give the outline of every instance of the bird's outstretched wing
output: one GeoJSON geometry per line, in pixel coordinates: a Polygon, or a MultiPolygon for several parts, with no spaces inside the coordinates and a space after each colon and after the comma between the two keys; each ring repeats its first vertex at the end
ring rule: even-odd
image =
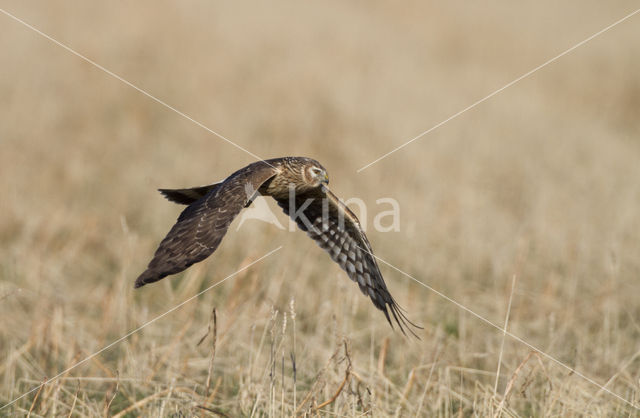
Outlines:
{"type": "Polygon", "coordinates": [[[402,332],[406,335],[405,329],[417,337],[412,327],[421,328],[409,321],[389,292],[382,276],[368,240],[355,214],[345,205],[326,187],[310,192],[296,195],[294,203],[285,198],[276,198],[280,207],[297,223],[298,227],[304,231],[322,248],[329,253],[330,257],[344,270],[353,281],[357,282],[362,292],[371,299],[375,306],[383,312],[393,328],[393,323],[390,317],[390,313],[402,332]]]}
{"type": "MultiPolygon", "coordinates": [[[[168,275],[175,274],[184,270],[193,264],[206,258],[216,250],[232,221],[251,199],[254,191],[258,190],[262,185],[276,175],[274,167],[267,163],[260,161],[239,170],[217,185],[211,185],[211,189],[203,196],[191,203],[180,215],[176,223],[160,244],[146,270],[137,279],[135,283],[136,288],[161,279],[168,275]]],[[[169,199],[183,203],[173,195],[164,193],[169,199]]],[[[183,200],[194,196],[182,194],[183,200]]],[[[179,189],[183,192],[189,189],[179,189]]]]}

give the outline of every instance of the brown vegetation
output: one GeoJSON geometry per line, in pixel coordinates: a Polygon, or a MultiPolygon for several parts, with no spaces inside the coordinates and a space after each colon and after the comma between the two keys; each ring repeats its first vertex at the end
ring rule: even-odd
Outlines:
{"type": "MultiPolygon", "coordinates": [[[[354,171],[634,10],[638,3],[628,2],[437,3],[408,2],[402,8],[383,2],[178,2],[34,3],[0,0],[0,6],[262,158],[301,154],[318,159],[330,171],[332,189],[345,198],[360,197],[372,208],[380,197],[394,197],[401,205],[401,231],[384,233],[368,230],[373,249],[384,260],[502,327],[510,300],[509,331],[633,404],[640,394],[640,162],[640,14],[362,172],[354,171]]],[[[0,407],[44,382],[48,383],[0,411],[0,415],[63,416],[363,416],[635,416],[639,410],[503,333],[386,265],[380,265],[392,294],[412,319],[424,326],[419,342],[392,331],[381,314],[334,263],[301,232],[289,233],[253,220],[227,236],[216,254],[182,274],[135,291],[132,284],[181,209],[165,201],[154,189],[208,184],[253,161],[252,157],[1,13],[0,18],[0,407]],[[53,380],[56,375],[279,246],[280,250],[53,380]]]]}

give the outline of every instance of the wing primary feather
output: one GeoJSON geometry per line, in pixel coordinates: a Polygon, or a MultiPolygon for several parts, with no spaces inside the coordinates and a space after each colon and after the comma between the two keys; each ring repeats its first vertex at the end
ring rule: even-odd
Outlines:
{"type": "Polygon", "coordinates": [[[251,197],[246,191],[248,187],[255,191],[276,174],[271,164],[256,162],[235,172],[223,182],[189,189],[162,189],[161,192],[170,200],[188,205],[180,214],[177,221],[160,244],[147,268],[136,280],[134,286],[138,288],[146,284],[157,281],[167,276],[181,272],[196,263],[205,259],[215,251],[225,235],[230,224],[243,208],[251,197]]]}
{"type": "Polygon", "coordinates": [[[406,337],[410,334],[419,339],[414,329],[423,329],[407,318],[388,290],[366,237],[355,214],[334,195],[328,188],[324,187],[320,190],[295,195],[295,206],[291,205],[289,198],[282,195],[272,195],[286,214],[292,217],[300,229],[304,231],[323,249],[328,252],[330,257],[344,270],[350,278],[358,284],[362,292],[371,299],[376,308],[382,311],[393,329],[395,324],[406,337]],[[305,220],[317,220],[322,219],[322,225],[318,221],[313,224],[305,220]]]}

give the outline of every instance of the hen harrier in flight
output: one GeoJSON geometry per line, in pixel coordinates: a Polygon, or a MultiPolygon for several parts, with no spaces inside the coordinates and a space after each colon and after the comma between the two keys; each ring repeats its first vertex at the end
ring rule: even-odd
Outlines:
{"type": "Polygon", "coordinates": [[[140,287],[181,271],[209,256],[216,250],[234,218],[259,194],[272,196],[281,208],[336,262],[384,314],[393,328],[389,312],[404,334],[405,327],[415,336],[411,326],[418,327],[407,319],[388,290],[366,237],[355,214],[334,195],[326,186],[329,182],[326,170],[320,163],[310,158],[298,157],[284,157],[253,163],[237,171],[221,182],[205,186],[183,189],[162,189],[158,190],[169,200],[181,204],[188,205],[157,249],[146,270],[136,279],[135,288],[140,287]]]}

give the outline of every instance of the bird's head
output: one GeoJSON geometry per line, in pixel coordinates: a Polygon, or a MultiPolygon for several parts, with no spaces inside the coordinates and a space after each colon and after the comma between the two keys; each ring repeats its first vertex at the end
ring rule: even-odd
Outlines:
{"type": "Polygon", "coordinates": [[[329,184],[329,178],[326,170],[321,164],[314,160],[309,160],[308,164],[303,167],[302,176],[307,187],[313,188],[317,188],[324,184],[329,184]]]}
{"type": "Polygon", "coordinates": [[[298,191],[303,191],[320,188],[321,186],[329,183],[328,175],[326,170],[318,161],[304,157],[291,157],[287,162],[286,166],[289,172],[291,177],[298,179],[294,181],[290,181],[290,184],[295,184],[298,191]]]}

